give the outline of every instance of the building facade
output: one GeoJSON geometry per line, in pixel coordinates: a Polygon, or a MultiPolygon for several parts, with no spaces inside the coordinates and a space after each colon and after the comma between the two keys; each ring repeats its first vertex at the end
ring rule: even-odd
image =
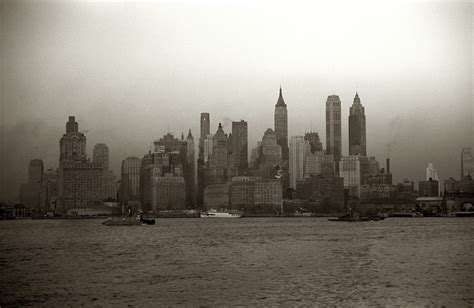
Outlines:
{"type": "Polygon", "coordinates": [[[290,139],[289,167],[289,187],[295,189],[296,189],[296,184],[297,180],[303,179],[304,177],[306,153],[309,147],[309,142],[304,140],[304,136],[292,136],[290,139]]]}
{"type": "Polygon", "coordinates": [[[120,200],[123,204],[127,204],[130,201],[136,201],[140,200],[139,195],[140,174],[140,170],[141,162],[139,158],[135,157],[129,157],[122,161],[121,172],[121,193],[120,200]]]}
{"type": "Polygon", "coordinates": [[[350,108],[349,121],[349,155],[356,155],[367,156],[366,141],[366,122],[365,109],[361,103],[357,92],[354,98],[353,104],[350,108]]]}
{"type": "Polygon", "coordinates": [[[344,188],[349,190],[349,196],[360,198],[360,189],[362,184],[362,180],[363,176],[369,173],[370,167],[368,158],[364,156],[357,155],[348,156],[342,157],[339,163],[339,176],[344,179],[344,188]]]}
{"type": "Polygon", "coordinates": [[[246,121],[242,120],[239,122],[232,122],[232,156],[232,165],[237,169],[239,174],[243,174],[248,167],[248,126],[246,121]]]}
{"type": "Polygon", "coordinates": [[[467,176],[469,176],[474,177],[474,157],[472,147],[464,147],[461,152],[461,179],[462,179],[467,176]]]}
{"type": "Polygon", "coordinates": [[[282,94],[282,90],[280,86],[280,88],[278,100],[275,106],[274,121],[274,130],[277,138],[277,142],[280,146],[282,151],[282,160],[289,160],[288,137],[288,121],[287,106],[284,100],[282,94]]]}
{"type": "Polygon", "coordinates": [[[336,164],[336,169],[339,167],[338,164],[342,155],[342,148],[341,125],[341,102],[338,95],[331,95],[327,97],[326,106],[326,153],[332,155],[334,160],[336,164]]]}

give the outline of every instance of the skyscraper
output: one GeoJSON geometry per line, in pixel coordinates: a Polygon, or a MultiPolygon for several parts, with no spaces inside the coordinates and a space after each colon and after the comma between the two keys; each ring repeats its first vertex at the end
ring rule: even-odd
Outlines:
{"type": "Polygon", "coordinates": [[[186,141],[187,143],[187,164],[185,177],[186,181],[186,192],[187,196],[186,200],[190,206],[194,206],[196,202],[195,197],[195,174],[196,176],[195,167],[195,156],[194,139],[191,132],[190,128],[188,134],[186,141]]]}
{"type": "Polygon", "coordinates": [[[367,156],[366,145],[366,124],[365,109],[361,103],[357,91],[354,99],[353,104],[350,108],[349,123],[349,155],[358,155],[367,156]]]}
{"type": "Polygon", "coordinates": [[[295,189],[296,189],[296,181],[304,178],[305,162],[305,154],[309,146],[309,142],[304,140],[304,136],[293,136],[290,138],[289,157],[289,187],[295,189]]]}
{"type": "Polygon", "coordinates": [[[198,157],[203,160],[204,150],[204,140],[210,133],[210,114],[208,113],[201,113],[200,122],[200,128],[199,149],[198,157]]]}
{"type": "Polygon", "coordinates": [[[93,152],[93,156],[92,160],[95,162],[102,163],[105,171],[109,169],[109,150],[106,144],[102,143],[99,143],[94,146],[93,152]]]}
{"type": "Polygon", "coordinates": [[[94,203],[103,201],[106,197],[106,192],[104,176],[104,167],[102,163],[88,161],[86,153],[86,137],[78,131],[78,124],[75,120],[75,116],[70,116],[66,125],[66,132],[60,140],[60,156],[58,182],[58,206],[56,210],[64,214],[69,210],[75,207],[84,207],[94,203]]]}
{"type": "Polygon", "coordinates": [[[433,163],[428,163],[428,165],[426,169],[426,181],[433,180],[439,181],[439,176],[438,178],[437,170],[433,168],[433,163]]]}
{"type": "Polygon", "coordinates": [[[275,132],[277,139],[277,143],[281,146],[282,152],[282,159],[287,161],[289,157],[288,148],[288,123],[287,106],[284,100],[282,94],[282,90],[280,86],[279,96],[278,100],[275,106],[274,120],[275,132]]]}
{"type": "Polygon", "coordinates": [[[42,160],[38,159],[32,159],[29,164],[28,171],[28,184],[21,184],[20,195],[20,203],[24,205],[31,210],[40,211],[41,201],[42,195],[41,197],[43,178],[43,164],[42,160]]]}
{"type": "Polygon", "coordinates": [[[233,166],[238,169],[239,174],[242,174],[248,167],[248,129],[247,122],[243,120],[239,122],[232,122],[232,146],[233,162],[233,166]]]}
{"type": "Polygon", "coordinates": [[[337,173],[338,171],[338,163],[340,160],[342,154],[341,149],[342,149],[341,136],[341,102],[338,95],[331,95],[327,97],[326,108],[326,148],[327,154],[332,154],[336,165],[337,173]]]}
{"type": "Polygon", "coordinates": [[[472,147],[465,147],[462,149],[461,156],[461,180],[465,177],[469,175],[473,178],[474,178],[474,159],[472,147]]]}
{"type": "Polygon", "coordinates": [[[135,201],[139,200],[139,190],[140,174],[140,170],[141,162],[139,158],[135,157],[129,157],[122,161],[121,174],[121,201],[125,204],[129,201],[135,201]]]}
{"type": "Polygon", "coordinates": [[[219,168],[224,169],[228,167],[228,153],[227,136],[224,132],[220,122],[218,128],[213,138],[213,149],[212,154],[210,158],[210,166],[214,168],[219,168]]]}
{"type": "Polygon", "coordinates": [[[72,161],[76,160],[78,161],[86,159],[86,136],[78,131],[78,124],[75,120],[75,116],[69,116],[68,121],[66,124],[66,132],[60,140],[60,161],[72,161]]]}
{"type": "Polygon", "coordinates": [[[106,198],[116,199],[116,191],[115,176],[112,170],[109,170],[109,150],[106,144],[102,143],[99,143],[94,146],[93,152],[93,156],[92,160],[97,163],[101,163],[103,167],[103,175],[105,194],[106,198]]]}

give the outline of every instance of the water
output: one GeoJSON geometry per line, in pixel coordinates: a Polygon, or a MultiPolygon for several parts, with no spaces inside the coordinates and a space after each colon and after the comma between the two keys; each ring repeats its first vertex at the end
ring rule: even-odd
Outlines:
{"type": "Polygon", "coordinates": [[[347,223],[343,222],[330,222],[323,218],[243,218],[239,219],[158,219],[156,226],[107,227],[101,225],[102,220],[29,220],[0,222],[0,305],[87,306],[219,305],[282,306],[309,305],[365,306],[370,305],[429,305],[474,306],[474,218],[393,218],[378,222],[347,223]]]}

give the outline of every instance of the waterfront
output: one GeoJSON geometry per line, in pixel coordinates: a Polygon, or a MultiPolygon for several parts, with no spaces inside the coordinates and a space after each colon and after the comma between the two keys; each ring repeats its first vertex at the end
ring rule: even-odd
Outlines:
{"type": "Polygon", "coordinates": [[[1,306],[40,305],[44,306],[87,305],[111,306],[194,305],[300,305],[309,304],[332,305],[427,305],[474,306],[474,218],[393,218],[378,222],[345,223],[341,222],[330,222],[325,218],[243,218],[239,219],[157,219],[156,226],[104,227],[99,220],[28,220],[0,222],[0,246],[1,306]]]}

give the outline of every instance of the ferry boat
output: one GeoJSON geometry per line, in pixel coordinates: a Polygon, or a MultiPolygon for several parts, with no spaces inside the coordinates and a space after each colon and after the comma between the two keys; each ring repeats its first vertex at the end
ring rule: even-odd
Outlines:
{"type": "Polygon", "coordinates": [[[242,217],[242,212],[236,211],[219,211],[212,209],[211,210],[202,212],[200,213],[200,217],[203,218],[238,218],[242,217]]]}

